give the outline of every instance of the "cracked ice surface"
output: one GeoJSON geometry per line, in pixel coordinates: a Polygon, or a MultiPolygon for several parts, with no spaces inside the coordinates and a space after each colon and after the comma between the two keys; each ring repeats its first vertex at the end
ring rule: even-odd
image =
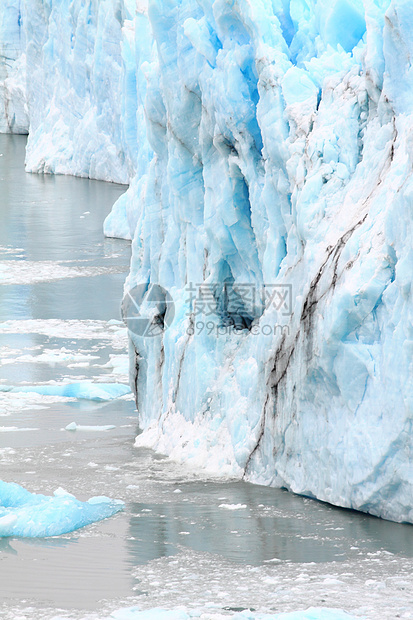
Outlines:
{"type": "Polygon", "coordinates": [[[34,0],[21,2],[28,71],[27,100],[31,127],[27,155],[28,170],[70,173],[132,183],[106,221],[105,234],[133,238],[133,255],[128,287],[148,281],[161,284],[175,299],[174,323],[159,338],[141,338],[131,333],[131,381],[136,390],[143,433],[138,442],[211,470],[233,474],[395,520],[412,522],[411,422],[413,406],[412,361],[413,349],[411,163],[412,28],[410,0],[269,1],[183,0],[178,4],[152,0],[148,2],[93,3],[87,17],[84,2],[72,1],[68,20],[66,5],[52,4],[48,13],[34,0]],[[194,286],[230,283],[260,290],[263,284],[292,287],[291,313],[286,315],[270,305],[255,321],[256,330],[229,330],[223,335],[194,328],[207,317],[196,315],[186,289],[191,282],[194,286]]]}

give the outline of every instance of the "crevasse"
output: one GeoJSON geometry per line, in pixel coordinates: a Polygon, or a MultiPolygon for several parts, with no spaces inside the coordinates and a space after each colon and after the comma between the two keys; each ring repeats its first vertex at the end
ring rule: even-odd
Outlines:
{"type": "MultiPolygon", "coordinates": [[[[174,300],[173,322],[157,337],[142,337],[130,331],[131,375],[143,431],[136,442],[207,469],[290,490],[394,520],[413,522],[412,420],[413,406],[412,199],[412,0],[198,0],[52,1],[6,2],[0,36],[19,37],[20,50],[10,67],[0,86],[2,102],[24,100],[29,126],[26,166],[29,171],[74,174],[131,184],[105,222],[105,234],[133,239],[133,257],[126,290],[155,282],[167,290],[174,300]],[[232,312],[225,291],[242,291],[242,311],[232,312]],[[277,292],[272,302],[253,304],[250,295],[264,292],[277,292]],[[26,82],[18,68],[25,59],[27,65],[26,82]],[[236,330],[229,325],[234,316],[243,319],[236,330]],[[15,26],[5,28],[6,16],[15,26]]],[[[1,129],[14,130],[19,123],[0,111],[1,129]]]]}

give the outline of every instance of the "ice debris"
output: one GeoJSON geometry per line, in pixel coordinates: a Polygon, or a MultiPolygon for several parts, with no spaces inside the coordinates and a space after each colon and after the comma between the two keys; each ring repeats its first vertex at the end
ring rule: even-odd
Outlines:
{"type": "Polygon", "coordinates": [[[123,510],[124,504],[121,500],[112,500],[104,496],[91,498],[84,502],[78,500],[71,494],[61,489],[56,490],[53,496],[48,496],[32,493],[17,484],[0,481],[0,537],[49,537],[68,533],[100,520],[110,517],[123,510]]]}
{"type": "Polygon", "coordinates": [[[35,385],[29,386],[25,385],[15,386],[0,385],[0,392],[25,393],[35,393],[50,396],[57,396],[98,401],[109,401],[123,396],[130,393],[130,389],[128,385],[113,383],[95,383],[86,381],[77,383],[65,384],[35,385]]]}

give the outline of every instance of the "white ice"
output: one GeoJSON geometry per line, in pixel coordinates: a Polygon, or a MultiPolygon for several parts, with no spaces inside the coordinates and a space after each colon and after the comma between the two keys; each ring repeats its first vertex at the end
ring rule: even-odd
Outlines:
{"type": "Polygon", "coordinates": [[[51,261],[19,261],[7,260],[0,263],[0,285],[28,285],[43,282],[51,282],[63,279],[82,277],[93,277],[108,274],[123,273],[126,269],[122,266],[103,267],[81,266],[67,266],[51,261]]]}
{"type": "Polygon", "coordinates": [[[207,614],[200,612],[193,611],[187,612],[182,609],[171,610],[155,609],[142,611],[137,608],[122,609],[111,614],[110,618],[117,620],[189,620],[192,618],[198,618],[201,620],[225,620],[225,618],[232,620],[355,620],[354,617],[341,610],[318,609],[314,608],[299,612],[276,614],[256,614],[250,611],[245,611],[229,616],[224,616],[221,614],[212,612],[207,614]]]}
{"type": "Polygon", "coordinates": [[[64,430],[71,431],[76,431],[97,432],[101,432],[115,429],[117,427],[114,425],[79,425],[75,422],[72,422],[66,426],[64,430]]]}

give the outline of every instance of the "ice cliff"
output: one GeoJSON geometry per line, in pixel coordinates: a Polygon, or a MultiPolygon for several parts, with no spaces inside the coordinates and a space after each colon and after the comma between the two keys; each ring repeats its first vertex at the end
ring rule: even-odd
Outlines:
{"type": "MultiPolygon", "coordinates": [[[[69,173],[131,183],[106,221],[105,234],[133,238],[133,258],[126,291],[140,284],[141,317],[155,318],[149,297],[154,282],[170,293],[175,305],[158,297],[155,321],[161,333],[153,337],[131,333],[131,382],[136,392],[142,433],[136,441],[193,464],[396,520],[413,522],[412,416],[413,412],[413,240],[412,236],[413,70],[413,0],[149,0],[54,1],[27,0],[3,2],[1,37],[23,42],[19,52],[27,64],[27,81],[14,89],[19,107],[23,91],[30,124],[26,163],[28,171],[69,173]]],[[[6,78],[0,93],[11,93],[6,78]]]]}
{"type": "Polygon", "coordinates": [[[27,134],[29,124],[26,101],[25,45],[24,34],[20,9],[20,5],[13,0],[2,0],[0,4],[0,133],[18,133],[27,134]]]}

